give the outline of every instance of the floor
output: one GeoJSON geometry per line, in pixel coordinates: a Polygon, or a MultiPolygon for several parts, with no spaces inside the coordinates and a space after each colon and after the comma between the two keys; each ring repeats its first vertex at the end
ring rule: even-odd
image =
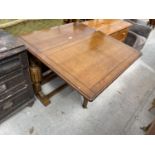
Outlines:
{"type": "MultiPolygon", "coordinates": [[[[97,135],[102,134],[117,134],[122,135],[127,134],[136,134],[140,135],[145,133],[139,128],[147,125],[155,116],[155,110],[151,112],[148,111],[155,96],[155,31],[152,31],[147,42],[142,50],[143,56],[138,60],[130,67],[114,82],[93,102],[88,104],[88,109],[83,109],[81,105],[82,99],[80,95],[70,87],[65,88],[62,92],[52,98],[51,103],[48,107],[44,107],[37,99],[32,108],[27,107],[23,110],[6,121],[0,125],[0,134],[33,134],[38,135],[61,134],[79,134],[77,135],[93,134],[97,135]]],[[[52,89],[53,89],[63,82],[63,81],[57,78],[53,84],[44,85],[44,92],[47,93],[52,89]]]]}

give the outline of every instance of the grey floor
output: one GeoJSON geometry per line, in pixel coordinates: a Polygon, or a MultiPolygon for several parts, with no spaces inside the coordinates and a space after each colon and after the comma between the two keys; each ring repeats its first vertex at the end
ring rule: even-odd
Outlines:
{"type": "MultiPolygon", "coordinates": [[[[67,134],[144,134],[140,128],[147,125],[155,116],[155,112],[149,112],[148,109],[151,105],[151,103],[155,97],[155,31],[152,31],[148,40],[142,51],[143,56],[138,60],[130,67],[113,83],[97,98],[94,102],[90,103],[87,110],[81,107],[81,103],[82,99],[80,95],[75,91],[72,88],[68,87],[60,93],[52,98],[51,103],[48,107],[44,107],[37,99],[32,109],[28,107],[23,110],[6,121],[0,125],[0,134],[67,134]]],[[[44,86],[44,92],[47,93],[58,85],[64,81],[57,78],[53,84],[49,84],[44,86]]]]}

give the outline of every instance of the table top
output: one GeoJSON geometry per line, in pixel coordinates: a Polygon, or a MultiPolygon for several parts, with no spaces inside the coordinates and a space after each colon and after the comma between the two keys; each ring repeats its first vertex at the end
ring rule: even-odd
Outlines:
{"type": "Polygon", "coordinates": [[[74,88],[90,101],[92,101],[107,87],[123,72],[141,55],[134,49],[109,36],[107,36],[101,32],[91,29],[82,24],[78,23],[74,23],[56,27],[46,30],[39,31],[22,36],[21,37],[30,52],[46,65],[63,79],[70,85],[74,88]]]}
{"type": "Polygon", "coordinates": [[[93,28],[96,30],[100,30],[101,31],[107,35],[110,35],[114,33],[129,27],[133,24],[130,23],[119,19],[94,19],[96,20],[91,20],[83,22],[83,24],[87,25],[88,27],[93,28]]]}

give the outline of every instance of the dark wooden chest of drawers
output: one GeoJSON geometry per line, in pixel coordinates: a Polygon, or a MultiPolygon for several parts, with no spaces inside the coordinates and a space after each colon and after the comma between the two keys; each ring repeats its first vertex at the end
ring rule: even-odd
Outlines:
{"type": "Polygon", "coordinates": [[[29,66],[27,57],[27,53],[24,45],[14,37],[10,35],[2,30],[0,30],[0,122],[5,120],[7,118],[21,109],[29,105],[32,105],[34,101],[34,95],[30,78],[29,71],[29,66]]]}

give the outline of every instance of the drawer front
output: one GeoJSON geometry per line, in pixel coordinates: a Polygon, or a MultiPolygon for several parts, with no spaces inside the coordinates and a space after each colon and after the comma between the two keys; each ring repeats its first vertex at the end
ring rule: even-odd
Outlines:
{"type": "Polygon", "coordinates": [[[25,69],[20,68],[18,69],[13,71],[7,74],[5,74],[1,76],[0,77],[0,84],[10,80],[14,77],[16,77],[20,75],[22,75],[26,81],[30,81],[30,77],[29,68],[25,68],[25,69]]]}
{"type": "Polygon", "coordinates": [[[24,83],[21,83],[17,85],[16,86],[11,88],[12,89],[7,90],[0,94],[0,104],[1,104],[12,97],[20,93],[20,92],[25,90],[28,89],[28,85],[24,83]]]}
{"type": "Polygon", "coordinates": [[[21,106],[23,106],[23,104],[26,104],[29,100],[33,99],[33,94],[31,93],[27,90],[25,91],[21,91],[18,95],[14,96],[8,100],[4,102],[2,103],[4,104],[0,104],[0,120],[4,118],[8,115],[9,115],[21,106]]]}
{"type": "Polygon", "coordinates": [[[17,70],[5,75],[4,76],[0,78],[0,100],[5,97],[8,96],[12,95],[13,94],[20,89],[21,89],[26,86],[31,87],[29,88],[33,89],[32,87],[32,83],[30,79],[30,77],[29,68],[25,68],[25,69],[22,70],[22,69],[17,70]]]}
{"type": "Polygon", "coordinates": [[[128,32],[128,28],[124,29],[120,31],[116,32],[110,35],[113,37],[118,40],[123,41],[124,41],[127,36],[128,32]]]}
{"type": "Polygon", "coordinates": [[[18,69],[13,71],[8,73],[9,74],[5,74],[1,76],[0,77],[0,83],[2,83],[3,81],[7,81],[6,80],[11,78],[17,75],[18,74],[22,73],[23,71],[23,69],[21,68],[18,69]]]}
{"type": "Polygon", "coordinates": [[[6,79],[2,82],[0,82],[0,94],[7,92],[11,89],[15,89],[13,88],[22,83],[26,83],[24,76],[25,75],[21,72],[20,74],[15,75],[10,78],[6,79]]]}
{"type": "Polygon", "coordinates": [[[0,76],[1,76],[8,73],[13,71],[14,70],[21,68],[24,68],[28,66],[27,56],[26,52],[22,52],[22,53],[15,55],[11,57],[9,57],[5,59],[0,61],[0,76]]]}

